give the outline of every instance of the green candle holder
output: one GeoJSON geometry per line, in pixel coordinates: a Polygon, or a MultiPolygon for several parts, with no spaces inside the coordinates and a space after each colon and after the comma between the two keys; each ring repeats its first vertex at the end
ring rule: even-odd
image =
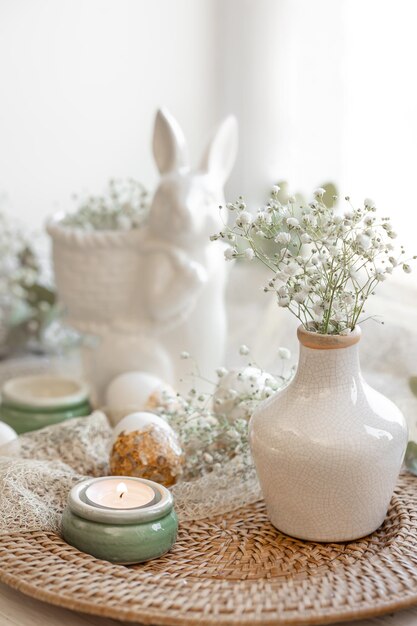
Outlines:
{"type": "Polygon", "coordinates": [[[76,417],[86,416],[91,413],[91,407],[89,401],[89,389],[85,384],[75,380],[60,376],[40,375],[14,378],[5,383],[1,391],[0,420],[8,424],[19,434],[39,429],[48,426],[76,417]]]}
{"type": "Polygon", "coordinates": [[[100,559],[119,564],[132,564],[142,562],[159,557],[168,552],[175,542],[178,528],[178,520],[173,507],[173,498],[168,489],[152,481],[138,478],[120,476],[85,480],[74,486],[69,495],[68,504],[63,514],[62,529],[64,539],[79,550],[100,559]],[[106,497],[110,491],[105,489],[110,485],[113,480],[116,495],[119,484],[127,488],[142,485],[153,492],[146,503],[136,507],[130,504],[128,508],[121,508],[119,503],[115,501],[116,506],[99,504],[100,500],[91,501],[86,492],[91,487],[95,487],[95,493],[103,492],[106,497]]]}

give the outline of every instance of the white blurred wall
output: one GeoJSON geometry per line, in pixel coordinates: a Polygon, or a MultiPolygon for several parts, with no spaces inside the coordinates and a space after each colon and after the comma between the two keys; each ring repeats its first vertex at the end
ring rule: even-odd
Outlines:
{"type": "Polygon", "coordinates": [[[341,113],[344,94],[344,79],[342,71],[343,45],[342,0],[225,0],[218,0],[222,16],[221,41],[227,43],[227,48],[219,46],[224,58],[218,64],[222,110],[233,110],[237,113],[241,128],[241,148],[237,165],[228,189],[233,197],[241,193],[252,202],[262,202],[268,189],[278,180],[287,179],[294,189],[309,193],[324,181],[339,179],[341,175],[341,113]]]}
{"type": "Polygon", "coordinates": [[[207,0],[0,0],[0,191],[8,195],[10,208],[36,228],[56,208],[65,209],[72,193],[80,190],[101,191],[110,176],[134,176],[152,186],[157,178],[150,149],[153,119],[157,105],[165,104],[178,116],[190,140],[192,155],[200,154],[201,140],[216,121],[212,101],[214,73],[212,46],[213,3],[207,0]]]}
{"type": "Polygon", "coordinates": [[[242,193],[252,202],[261,204],[268,188],[276,179],[289,178],[294,190],[308,191],[328,179],[338,182],[342,194],[348,193],[358,202],[369,195],[385,210],[392,214],[400,235],[416,250],[417,215],[414,179],[417,138],[417,85],[415,79],[417,2],[411,0],[160,0],[0,0],[0,192],[7,193],[14,211],[36,227],[56,208],[66,208],[72,192],[84,190],[100,191],[110,176],[134,175],[152,187],[157,179],[149,149],[154,111],[161,103],[169,106],[182,124],[190,141],[192,157],[197,161],[207,134],[222,116],[233,111],[239,118],[241,140],[238,162],[227,188],[230,199],[242,193]]]}
{"type": "MultiPolygon", "coordinates": [[[[343,20],[345,32],[345,51],[343,68],[346,92],[342,122],[343,136],[343,186],[354,197],[371,196],[386,213],[391,215],[396,230],[410,253],[417,254],[417,82],[416,74],[417,50],[416,26],[417,22],[417,2],[413,0],[344,0],[343,20]]],[[[417,270],[412,279],[417,283],[417,270]]]]}

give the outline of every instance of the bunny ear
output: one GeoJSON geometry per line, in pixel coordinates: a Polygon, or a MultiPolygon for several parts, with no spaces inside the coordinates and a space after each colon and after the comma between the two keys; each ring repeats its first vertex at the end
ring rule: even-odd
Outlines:
{"type": "Polygon", "coordinates": [[[221,184],[224,184],[231,172],[236,158],[238,146],[238,129],[236,117],[230,115],[219,126],[208,146],[201,163],[201,169],[215,176],[221,184]]]}
{"type": "Polygon", "coordinates": [[[188,164],[186,140],[182,130],[175,118],[165,109],[159,109],[155,119],[153,139],[153,151],[155,160],[160,173],[163,174],[180,169],[188,164]]]}

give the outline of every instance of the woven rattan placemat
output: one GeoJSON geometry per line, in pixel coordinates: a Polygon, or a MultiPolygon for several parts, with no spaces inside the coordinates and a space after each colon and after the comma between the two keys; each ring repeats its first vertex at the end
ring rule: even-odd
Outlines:
{"type": "Polygon", "coordinates": [[[172,551],[162,558],[137,566],[116,566],[81,553],[53,534],[40,532],[15,533],[0,539],[0,579],[24,593],[47,602],[75,610],[118,619],[140,622],[144,624],[218,626],[243,624],[247,626],[298,624],[321,624],[377,615],[417,603],[417,479],[409,474],[402,474],[385,523],[376,533],[358,541],[342,544],[321,544],[297,541],[281,534],[268,523],[263,502],[211,519],[181,525],[178,541],[172,551]]]}

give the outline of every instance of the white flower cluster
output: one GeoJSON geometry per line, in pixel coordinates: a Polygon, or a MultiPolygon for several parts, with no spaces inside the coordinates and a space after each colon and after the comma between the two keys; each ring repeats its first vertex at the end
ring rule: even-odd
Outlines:
{"type": "Polygon", "coordinates": [[[43,308],[48,308],[48,302],[40,300],[40,302],[35,301],[35,291],[41,278],[41,272],[39,260],[30,242],[29,237],[25,235],[20,225],[5,214],[0,212],[0,324],[8,326],[15,317],[19,318],[28,316],[28,311],[39,305],[43,308]]]}
{"type": "Polygon", "coordinates": [[[142,184],[130,177],[129,179],[110,179],[105,195],[91,196],[81,199],[74,195],[74,200],[78,203],[78,207],[74,212],[66,214],[61,223],[64,225],[89,231],[96,230],[129,230],[141,227],[148,215],[149,211],[148,193],[142,184]]]}
{"type": "Polygon", "coordinates": [[[19,256],[23,243],[21,237],[14,230],[4,214],[0,214],[0,311],[0,315],[4,316],[9,304],[17,294],[15,291],[19,287],[15,283],[14,277],[19,269],[19,256]]]}
{"type": "MultiPolygon", "coordinates": [[[[285,363],[292,354],[285,348],[279,348],[278,355],[281,362],[281,373],[274,375],[269,374],[251,362],[240,368],[232,369],[221,367],[217,369],[217,382],[213,382],[214,393],[199,393],[192,387],[186,397],[178,397],[175,403],[166,402],[156,409],[157,413],[168,421],[177,433],[185,454],[185,469],[182,480],[191,480],[220,467],[226,461],[239,456],[243,459],[247,459],[249,450],[248,433],[248,420],[258,404],[273,393],[287,384],[293,376],[293,369],[285,367],[285,363]]],[[[240,355],[247,356],[251,353],[245,344],[240,347],[240,355]]],[[[192,360],[190,355],[184,351],[180,357],[192,360]]],[[[196,365],[196,372],[192,375],[198,377],[198,369],[196,365]]]]}
{"type": "Polygon", "coordinates": [[[275,293],[279,306],[288,308],[306,328],[325,334],[349,333],[362,318],[365,302],[378,284],[387,279],[396,267],[407,273],[411,272],[410,262],[404,258],[405,252],[402,245],[396,253],[393,241],[396,237],[389,218],[377,216],[373,200],[366,199],[363,206],[355,208],[346,196],[347,208],[343,213],[327,207],[323,200],[325,190],[321,188],[314,191],[314,199],[307,205],[299,205],[292,196],[284,204],[279,201],[279,188],[275,187],[267,204],[252,215],[241,198],[235,203],[226,204],[229,211],[235,214],[234,225],[213,236],[212,240],[222,239],[230,244],[225,253],[225,258],[229,260],[237,258],[250,259],[256,258],[270,269],[272,276],[263,291],[275,293]]]}

